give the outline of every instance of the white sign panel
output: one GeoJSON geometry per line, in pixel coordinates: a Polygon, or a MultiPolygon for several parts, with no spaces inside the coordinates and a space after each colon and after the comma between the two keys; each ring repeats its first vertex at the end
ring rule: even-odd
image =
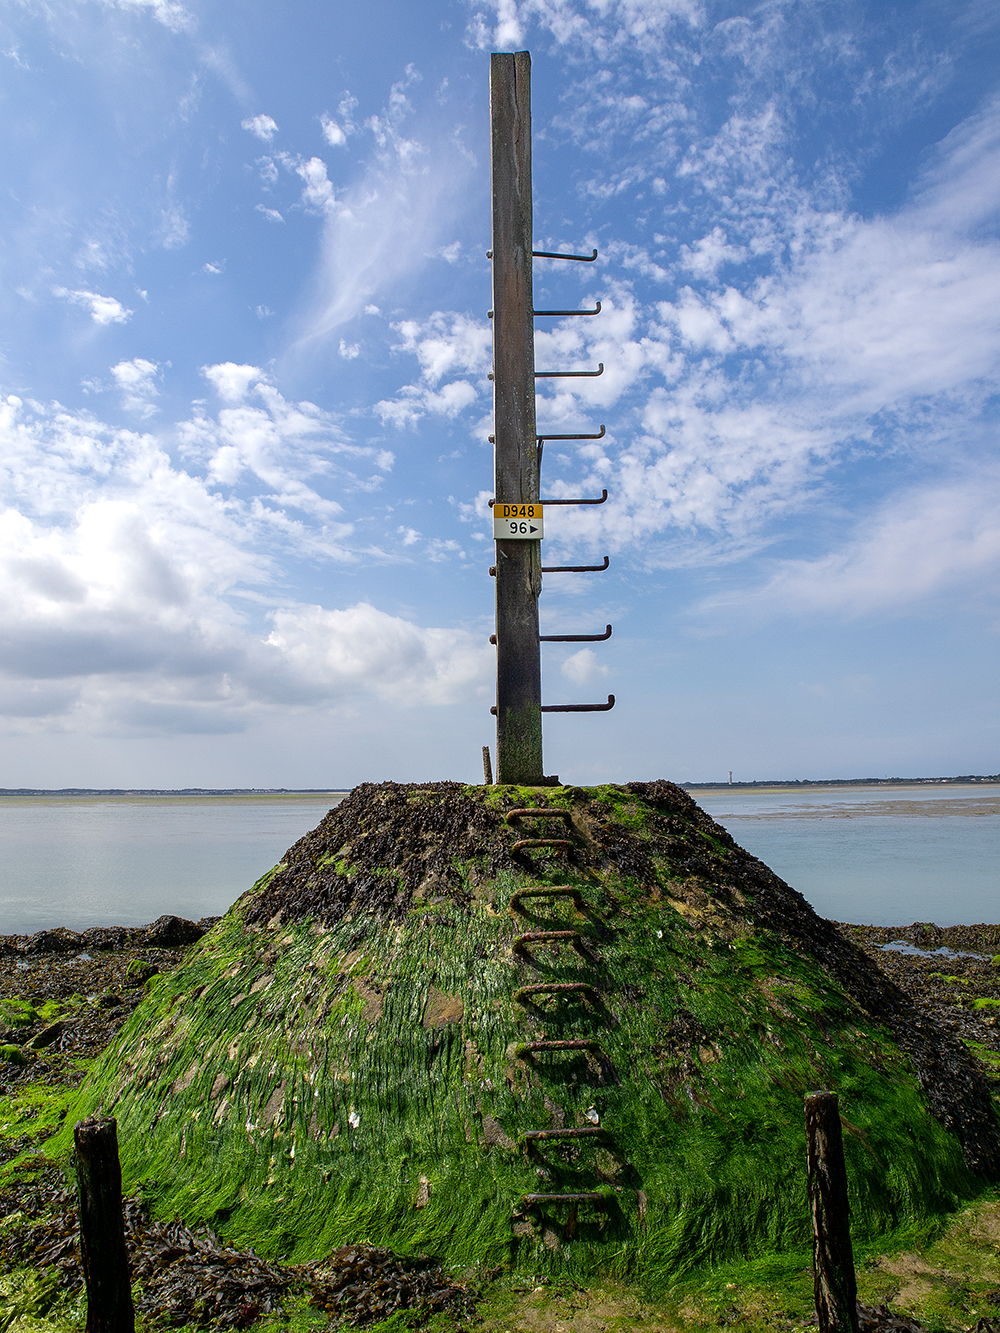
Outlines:
{"type": "Polygon", "coordinates": [[[543,506],[539,503],[510,504],[495,502],[493,508],[494,540],[539,540],[544,537],[543,506]]]}

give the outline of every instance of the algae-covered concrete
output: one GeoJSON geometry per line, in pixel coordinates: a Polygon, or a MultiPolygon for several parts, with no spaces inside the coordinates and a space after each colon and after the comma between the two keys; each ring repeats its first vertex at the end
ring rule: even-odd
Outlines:
{"type": "Polygon", "coordinates": [[[998,1140],[991,1100],[974,1060],[781,880],[741,849],[679,787],[660,782],[587,788],[364,785],[333,810],[193,948],[178,972],[149,982],[149,995],[93,1072],[69,1120],[99,1108],[118,1117],[126,1177],[155,1181],[159,1210],[210,1222],[231,1240],[273,1255],[318,1256],[339,1244],[360,1240],[446,1256],[451,1262],[633,1276],[657,1285],[703,1264],[800,1249],[808,1235],[803,1176],[802,1095],[820,1085],[841,1093],[857,1237],[874,1237],[953,1208],[998,1171],[998,1140]],[[525,1205],[526,1193],[599,1193],[574,1214],[563,1204],[525,1205]],[[513,912],[511,896],[531,886],[571,886],[579,895],[528,899],[513,912]],[[526,1131],[572,1128],[604,1132],[525,1144],[526,1131]],[[561,818],[505,820],[508,811],[527,806],[565,812],[561,818]],[[565,838],[569,849],[514,846],[525,838],[565,838]],[[568,934],[515,947],[518,936],[533,932],[568,934]],[[525,1050],[545,1041],[587,1042],[587,1047],[525,1050]],[[526,987],[550,984],[578,989],[523,993],[526,987]]]}

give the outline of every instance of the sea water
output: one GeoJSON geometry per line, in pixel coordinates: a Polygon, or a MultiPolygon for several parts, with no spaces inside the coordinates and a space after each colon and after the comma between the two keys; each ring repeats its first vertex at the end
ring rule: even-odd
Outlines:
{"type": "Polygon", "coordinates": [[[344,794],[187,797],[0,797],[0,934],[26,933],[61,925],[80,931],[91,925],[146,924],[165,912],[192,919],[221,914],[305,833],[312,829],[344,794]]]}
{"type": "Polygon", "coordinates": [[[938,786],[783,789],[731,789],[694,790],[693,797],[746,848],[805,896],[820,915],[845,922],[892,926],[924,921],[945,925],[1000,922],[1000,787],[976,784],[938,786]]]}
{"type": "MultiPolygon", "coordinates": [[[[0,797],[0,934],[27,933],[61,924],[79,930],[95,924],[144,924],[167,912],[194,919],[222,913],[338,802],[343,794],[179,797],[0,797]]],[[[1000,787],[969,786],[695,790],[691,795],[742,844],[806,897],[821,915],[854,923],[901,925],[917,920],[948,924],[1000,921],[1000,787]]]]}

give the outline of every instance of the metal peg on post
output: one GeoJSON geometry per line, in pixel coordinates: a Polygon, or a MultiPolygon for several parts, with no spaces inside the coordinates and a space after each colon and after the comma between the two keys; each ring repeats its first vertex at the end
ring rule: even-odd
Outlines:
{"type": "Polygon", "coordinates": [[[856,1274],[850,1233],[846,1169],[837,1094],[816,1090],[805,1097],[805,1118],[807,1141],[808,1190],[813,1232],[814,1294],[819,1333],[858,1333],[856,1274]]]}
{"type": "Polygon", "coordinates": [[[130,1266],[125,1242],[121,1179],[116,1120],[93,1118],[75,1123],[74,1135],[79,1198],[81,1258],[87,1293],[86,1333],[134,1333],[135,1319],[132,1299],[130,1266]]]}
{"type": "MultiPolygon", "coordinates": [[[[491,55],[491,138],[495,497],[502,503],[529,503],[539,499],[539,473],[536,447],[532,270],[532,228],[530,54],[525,51],[491,55]]],[[[496,544],[497,718],[496,781],[501,784],[539,785],[543,782],[540,651],[538,637],[538,600],[541,590],[541,543],[536,540],[498,540],[496,544]]]]}

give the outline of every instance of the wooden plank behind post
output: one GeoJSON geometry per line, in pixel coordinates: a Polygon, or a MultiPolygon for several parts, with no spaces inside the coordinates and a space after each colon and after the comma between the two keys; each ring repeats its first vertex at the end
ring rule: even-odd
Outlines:
{"type": "Polygon", "coordinates": [[[129,1260],[125,1240],[120,1166],[115,1119],[90,1118],[76,1123],[74,1130],[75,1158],[79,1194],[81,1258],[87,1293],[86,1333],[134,1333],[135,1324],[129,1260]]]}
{"type": "MultiPolygon", "coordinates": [[[[491,55],[491,130],[495,500],[522,503],[539,499],[539,472],[536,445],[533,332],[530,53],[491,55]]],[[[538,599],[541,589],[540,541],[500,541],[496,542],[497,733],[497,782],[534,785],[542,782],[541,692],[538,599]]]]}
{"type": "Polygon", "coordinates": [[[807,1139],[808,1189],[813,1231],[814,1293],[819,1333],[858,1333],[856,1274],[850,1234],[846,1169],[837,1095],[827,1091],[816,1091],[805,1097],[805,1115],[807,1139]]]}

